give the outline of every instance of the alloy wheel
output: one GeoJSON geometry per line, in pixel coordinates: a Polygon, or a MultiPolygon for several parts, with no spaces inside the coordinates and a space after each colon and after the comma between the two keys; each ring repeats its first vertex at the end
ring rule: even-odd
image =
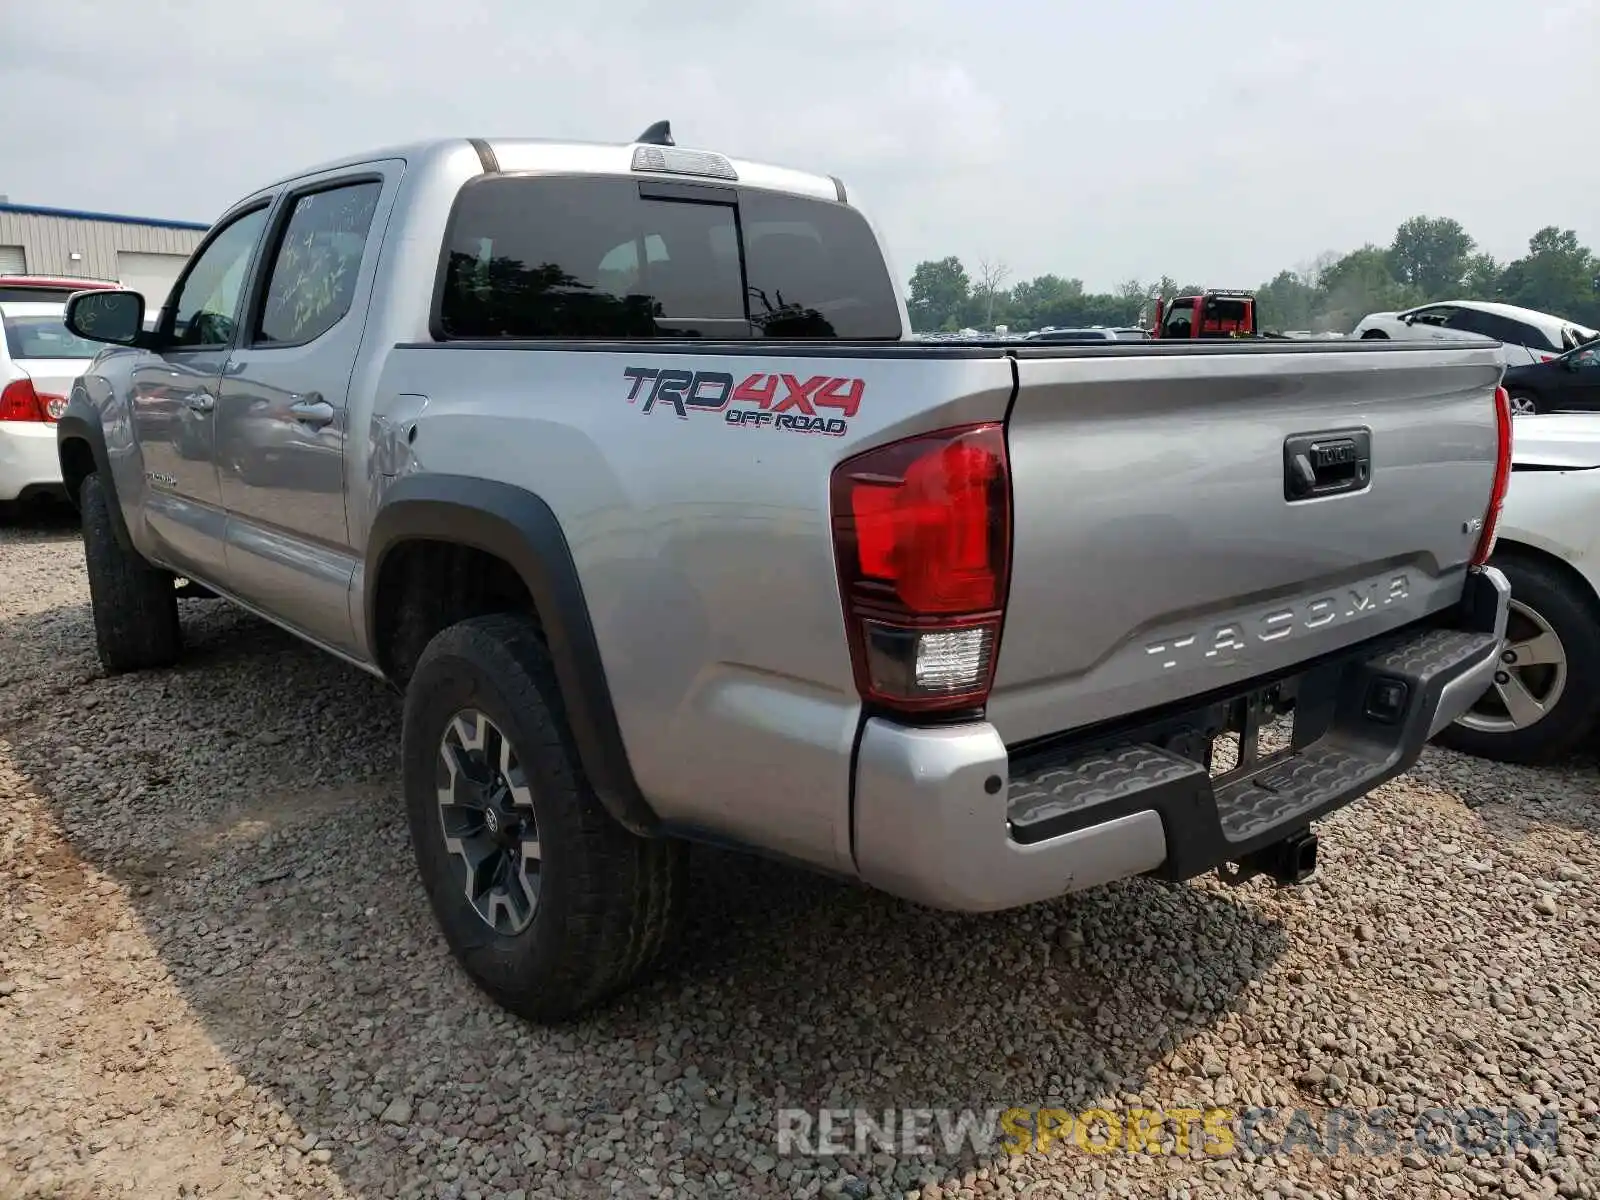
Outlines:
{"type": "Polygon", "coordinates": [[[526,772],[512,742],[489,717],[477,709],[465,709],[453,715],[440,739],[437,775],[439,820],[446,850],[459,861],[459,875],[465,896],[479,917],[500,935],[518,935],[532,923],[538,907],[541,857],[539,835],[526,772]]]}
{"type": "Polygon", "coordinates": [[[1558,703],[1566,687],[1568,670],[1566,649],[1551,624],[1529,606],[1513,597],[1509,603],[1507,638],[1492,685],[1468,712],[1459,719],[1459,725],[1485,733],[1502,734],[1526,729],[1544,718],[1558,703]]]}

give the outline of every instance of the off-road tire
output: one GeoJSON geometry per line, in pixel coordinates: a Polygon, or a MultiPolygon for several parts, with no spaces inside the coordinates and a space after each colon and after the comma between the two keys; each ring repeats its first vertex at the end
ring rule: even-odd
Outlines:
{"type": "Polygon", "coordinates": [[[569,728],[551,659],[534,623],[522,616],[499,614],[465,620],[442,631],[428,643],[406,688],[402,740],[403,783],[412,844],[422,881],[448,946],[469,976],[499,1004],[525,1019],[549,1023],[572,1017],[637,982],[663,957],[681,925],[687,882],[685,847],[675,839],[638,837],[609,816],[585,777],[569,728]],[[467,899],[458,859],[447,849],[440,817],[437,771],[444,735],[456,713],[476,709],[494,723],[515,748],[531,793],[540,849],[538,902],[531,923],[519,933],[505,934],[491,927],[467,899]]]}
{"type": "Polygon", "coordinates": [[[81,486],[79,502],[98,658],[106,671],[113,674],[169,666],[178,660],[182,647],[174,577],[121,545],[114,533],[106,489],[98,474],[89,474],[81,486]]]}
{"type": "Polygon", "coordinates": [[[1557,569],[1536,560],[1517,556],[1506,556],[1492,561],[1510,581],[1512,597],[1535,611],[1559,636],[1567,659],[1567,679],[1561,695],[1546,714],[1528,727],[1496,733],[1454,723],[1437,735],[1439,743],[1468,754],[1497,761],[1534,765],[1556,761],[1573,753],[1600,731],[1600,605],[1557,569]]]}

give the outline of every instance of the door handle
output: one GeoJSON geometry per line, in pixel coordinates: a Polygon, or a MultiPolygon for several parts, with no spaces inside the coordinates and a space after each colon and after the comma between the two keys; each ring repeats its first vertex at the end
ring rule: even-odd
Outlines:
{"type": "Polygon", "coordinates": [[[297,421],[315,427],[322,427],[332,422],[335,416],[334,407],[313,392],[296,400],[290,406],[290,412],[297,421]]]}
{"type": "Polygon", "coordinates": [[[193,411],[200,413],[210,413],[215,407],[215,398],[212,394],[204,392],[189,393],[184,399],[185,404],[193,411]]]}
{"type": "Polygon", "coordinates": [[[1369,485],[1372,470],[1371,435],[1369,429],[1359,428],[1290,437],[1284,442],[1284,499],[1291,502],[1363,490],[1369,485]]]}

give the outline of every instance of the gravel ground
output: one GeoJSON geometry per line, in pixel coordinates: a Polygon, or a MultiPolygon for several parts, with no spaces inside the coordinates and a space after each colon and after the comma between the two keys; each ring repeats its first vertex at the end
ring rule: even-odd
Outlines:
{"type": "Polygon", "coordinates": [[[524,1026],[483,1000],[448,958],[415,880],[395,784],[399,702],[376,683],[215,602],[184,602],[189,655],[180,669],[112,680],[95,665],[80,547],[71,523],[43,521],[0,533],[0,1196],[451,1197],[781,1195],[1055,1196],[1595,1196],[1600,1158],[1600,989],[1590,968],[1600,954],[1600,766],[1591,760],[1548,771],[1502,768],[1432,751],[1415,772],[1325,824],[1320,880],[1297,890],[1133,882],[1067,901],[986,918],[937,914],[763,863],[709,852],[698,855],[690,932],[682,956],[654,982],[580,1024],[554,1031],[524,1026]],[[1484,1158],[1396,1151],[1378,1156],[1084,1154],[777,1157],[777,1109],[1087,1105],[1393,1106],[1404,1120],[1431,1107],[1560,1112],[1557,1144],[1484,1158]]]}

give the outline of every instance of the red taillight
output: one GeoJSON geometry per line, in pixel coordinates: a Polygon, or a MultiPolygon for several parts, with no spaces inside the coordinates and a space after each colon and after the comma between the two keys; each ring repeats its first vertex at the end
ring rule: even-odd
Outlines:
{"type": "Polygon", "coordinates": [[[1478,543],[1471,564],[1477,566],[1486,563],[1494,549],[1499,519],[1509,484],[1512,462],[1512,434],[1513,424],[1509,394],[1506,388],[1498,387],[1495,393],[1495,407],[1497,426],[1497,456],[1491,496],[1478,543]]]}
{"type": "Polygon", "coordinates": [[[19,421],[38,422],[57,420],[66,406],[63,397],[39,394],[30,379],[24,378],[12,382],[0,391],[0,421],[19,421]]]}
{"type": "Polygon", "coordinates": [[[982,706],[991,685],[1009,577],[1010,479],[1003,427],[987,424],[923,434],[868,451],[839,464],[832,476],[832,515],[837,563],[857,685],[864,699],[904,712],[982,706]]]}

